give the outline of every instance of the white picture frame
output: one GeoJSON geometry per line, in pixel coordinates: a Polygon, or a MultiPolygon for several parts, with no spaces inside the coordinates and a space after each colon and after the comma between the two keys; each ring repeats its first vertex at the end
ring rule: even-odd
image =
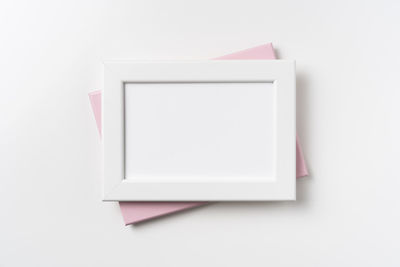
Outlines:
{"type": "Polygon", "coordinates": [[[257,201],[296,200],[295,172],[296,166],[295,141],[296,108],[295,77],[295,62],[287,60],[211,60],[213,61],[147,62],[125,61],[106,61],[103,103],[104,185],[103,201],[257,201]],[[191,126],[177,122],[188,114],[197,120],[185,119],[191,126]],[[208,142],[223,143],[220,150],[207,146],[208,142]],[[204,111],[199,111],[199,101],[205,101],[204,111]],[[182,131],[186,134],[193,134],[194,138],[184,138],[188,135],[180,135],[182,131]],[[233,134],[231,142],[224,141],[233,134]],[[202,159],[206,169],[202,170],[202,159]],[[268,138],[260,134],[265,132],[268,138]],[[186,144],[179,144],[184,139],[186,144]],[[201,124],[197,130],[197,123],[201,124]],[[215,134],[209,134],[215,130],[215,134]]]}

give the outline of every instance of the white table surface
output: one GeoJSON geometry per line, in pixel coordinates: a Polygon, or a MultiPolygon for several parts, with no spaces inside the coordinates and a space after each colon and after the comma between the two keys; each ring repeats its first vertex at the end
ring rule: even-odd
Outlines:
{"type": "Polygon", "coordinates": [[[0,1],[0,60],[1,86],[0,109],[0,266],[283,266],[399,266],[400,184],[399,160],[400,142],[400,57],[399,48],[400,2],[395,0],[368,1],[276,1],[254,0],[241,1],[221,0],[186,1],[182,0],[153,1],[0,1]],[[199,59],[210,58],[265,43],[273,41],[280,58],[297,59],[298,87],[298,130],[312,176],[298,181],[298,202],[214,204],[133,227],[124,227],[117,203],[101,203],[101,146],[87,95],[89,91],[102,88],[102,60],[108,58],[153,59],[199,59]]]}

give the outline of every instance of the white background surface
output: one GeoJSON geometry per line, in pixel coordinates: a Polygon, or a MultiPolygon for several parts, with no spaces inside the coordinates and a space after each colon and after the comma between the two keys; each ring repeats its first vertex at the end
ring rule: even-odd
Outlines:
{"type": "Polygon", "coordinates": [[[400,2],[395,0],[377,1],[274,1],[256,0],[238,1],[224,0],[182,1],[6,1],[0,1],[0,64],[1,82],[0,113],[0,266],[323,266],[399,266],[400,182],[399,166],[400,136],[399,117],[400,110],[399,99],[400,41],[398,33],[400,2]],[[298,83],[298,130],[312,176],[298,181],[298,201],[294,203],[215,204],[133,227],[124,227],[117,204],[101,202],[101,145],[86,93],[102,86],[102,58],[162,59],[188,59],[209,58],[265,43],[273,41],[280,58],[297,59],[298,83]]]}

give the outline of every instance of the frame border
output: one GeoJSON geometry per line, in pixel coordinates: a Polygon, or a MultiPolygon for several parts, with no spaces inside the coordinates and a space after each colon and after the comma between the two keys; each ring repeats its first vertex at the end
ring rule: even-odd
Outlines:
{"type": "Polygon", "coordinates": [[[244,60],[164,61],[150,61],[144,62],[119,60],[117,61],[105,61],[104,68],[105,81],[104,85],[103,110],[104,184],[103,201],[255,201],[296,200],[295,172],[296,168],[295,142],[296,138],[296,107],[295,62],[290,60],[244,60]],[[133,182],[125,179],[125,140],[124,91],[125,83],[136,83],[140,82],[273,82],[276,90],[276,142],[276,176],[274,181],[264,182],[228,182],[180,183],[133,182]]]}

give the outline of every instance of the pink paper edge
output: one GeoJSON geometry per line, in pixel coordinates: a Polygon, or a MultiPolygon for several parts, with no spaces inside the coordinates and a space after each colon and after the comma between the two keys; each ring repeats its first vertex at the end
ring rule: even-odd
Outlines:
{"type": "Polygon", "coordinates": [[[89,98],[94,116],[95,118],[96,124],[100,137],[102,137],[102,129],[101,110],[101,92],[102,91],[99,90],[89,93],[89,98]]]}
{"type": "MultiPolygon", "coordinates": [[[[125,225],[134,224],[184,210],[207,204],[209,202],[120,202],[120,207],[125,224],[125,225]]],[[[225,59],[227,60],[232,59],[242,59],[246,60],[253,59],[276,59],[273,47],[271,43],[251,48],[216,58],[220,60],[225,59]]],[[[99,133],[101,137],[101,91],[99,90],[89,93],[89,97],[99,133]]],[[[296,174],[297,178],[307,176],[308,173],[299,139],[296,135],[296,174]]]]}
{"type": "Polygon", "coordinates": [[[155,203],[147,202],[143,203],[129,202],[119,202],[120,208],[124,219],[125,225],[135,224],[164,216],[181,211],[193,208],[202,206],[208,204],[208,202],[153,202],[155,203]],[[135,214],[134,219],[130,220],[130,216],[129,216],[131,212],[135,214]],[[149,210],[150,210],[154,212],[149,215],[149,210]],[[145,214],[140,214],[143,212],[145,214]],[[128,219],[127,223],[126,217],[128,219]]]}

